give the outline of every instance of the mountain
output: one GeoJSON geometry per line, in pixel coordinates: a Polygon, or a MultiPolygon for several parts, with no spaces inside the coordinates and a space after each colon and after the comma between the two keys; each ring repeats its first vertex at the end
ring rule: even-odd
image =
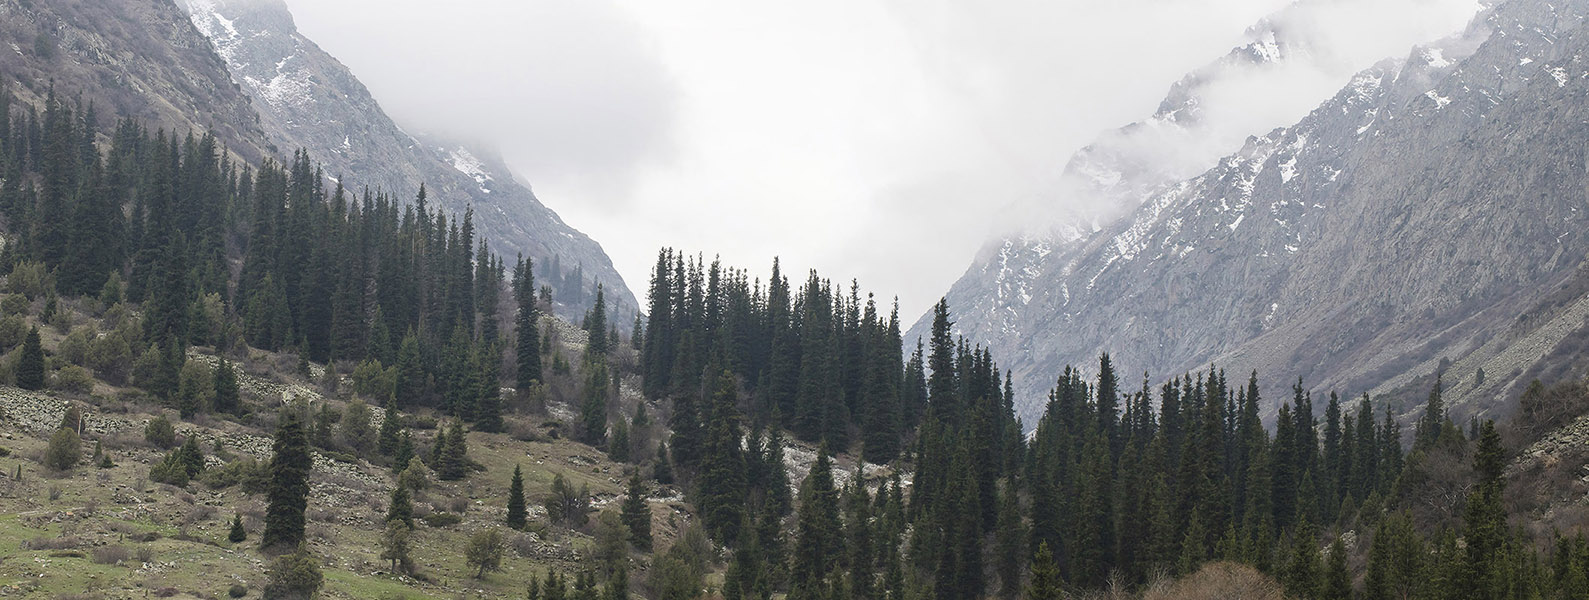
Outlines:
{"type": "Polygon", "coordinates": [[[169,2],[137,2],[118,0],[104,2],[0,0],[0,73],[5,76],[7,88],[22,102],[39,107],[52,86],[62,95],[82,98],[85,105],[92,102],[105,127],[111,115],[134,117],[149,128],[177,132],[210,130],[230,149],[253,163],[268,154],[266,137],[248,97],[232,82],[225,65],[211,50],[205,38],[189,25],[185,13],[169,2]]]}
{"type": "Polygon", "coordinates": [[[210,40],[238,84],[254,101],[264,131],[279,153],[305,148],[330,177],[346,177],[355,189],[367,186],[410,198],[425,183],[430,201],[460,215],[471,206],[475,212],[474,225],[495,251],[509,258],[520,253],[536,260],[538,280],[555,288],[559,314],[578,318],[594,299],[594,284],[601,283],[615,312],[613,321],[626,329],[637,310],[637,301],[599,244],[569,225],[536,198],[492,153],[466,144],[407,132],[383,112],[375,98],[348,68],[297,31],[291,12],[282,0],[178,0],[189,11],[193,24],[210,40]]]}
{"type": "Polygon", "coordinates": [[[1585,89],[1585,3],[1512,0],[1487,11],[1463,33],[1368,68],[1298,123],[1257,136],[1198,176],[1161,187],[1127,215],[1073,239],[1006,242],[993,248],[950,292],[948,301],[965,315],[956,326],[969,340],[990,346],[1021,383],[1022,415],[1031,424],[1050,381],[1064,364],[1089,365],[1108,350],[1122,372],[1166,376],[1209,364],[1270,374],[1269,400],[1300,376],[1309,390],[1384,395],[1398,411],[1411,411],[1436,371],[1442,370],[1454,416],[1497,413],[1534,375],[1570,371],[1589,307],[1583,299],[1583,199],[1585,139],[1580,99],[1585,89]]]}

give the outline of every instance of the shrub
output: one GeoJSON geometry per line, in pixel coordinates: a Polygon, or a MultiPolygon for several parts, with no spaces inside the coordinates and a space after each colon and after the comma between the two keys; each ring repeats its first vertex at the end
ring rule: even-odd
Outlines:
{"type": "Polygon", "coordinates": [[[0,350],[8,350],[15,347],[22,342],[29,329],[23,317],[15,315],[0,318],[0,350]]]}
{"type": "Polygon", "coordinates": [[[87,325],[74,328],[57,346],[56,355],[67,362],[77,365],[86,365],[86,359],[89,349],[96,334],[94,327],[87,325]]]}
{"type": "Polygon", "coordinates": [[[125,383],[133,359],[131,347],[126,336],[119,332],[96,337],[89,345],[85,359],[86,365],[94,370],[101,377],[115,384],[125,383]]]}
{"type": "Polygon", "coordinates": [[[475,579],[483,578],[486,572],[500,570],[503,553],[503,540],[501,534],[495,527],[477,530],[471,537],[466,550],[466,564],[477,569],[475,579]]]}
{"type": "Polygon", "coordinates": [[[537,536],[526,533],[518,533],[509,541],[517,554],[526,558],[535,556],[539,548],[539,544],[537,536]]]}
{"type": "Polygon", "coordinates": [[[341,429],[345,444],[356,452],[365,452],[374,448],[376,431],[371,427],[369,407],[361,400],[355,400],[348,405],[341,423],[341,429]]]}
{"type": "Polygon", "coordinates": [[[454,513],[440,512],[436,512],[425,516],[422,519],[426,524],[434,528],[446,527],[459,524],[462,520],[461,516],[454,513]]]}
{"type": "Polygon", "coordinates": [[[351,376],[355,394],[362,397],[371,398],[384,404],[394,397],[397,379],[397,370],[395,366],[383,368],[380,361],[372,358],[364,360],[353,371],[351,376]]]}
{"type": "Polygon", "coordinates": [[[74,536],[67,536],[65,537],[37,537],[25,542],[22,547],[29,550],[58,550],[75,549],[88,545],[84,539],[74,536]]]}
{"type": "Polygon", "coordinates": [[[87,394],[92,392],[95,380],[86,368],[75,365],[68,365],[56,371],[52,387],[57,390],[81,394],[87,394]]]}
{"type": "Polygon", "coordinates": [[[42,262],[34,261],[26,261],[17,263],[6,279],[6,290],[15,294],[22,294],[30,299],[47,295],[53,292],[55,287],[54,277],[46,266],[42,262]]]}
{"type": "Polygon", "coordinates": [[[296,552],[279,557],[273,563],[268,574],[268,582],[263,591],[263,598],[267,600],[305,600],[313,598],[323,584],[324,579],[317,559],[305,550],[301,549],[296,552]]]}
{"type": "Polygon", "coordinates": [[[232,598],[240,598],[244,597],[248,594],[249,589],[246,585],[240,584],[234,584],[228,588],[228,596],[232,598]]]}
{"type": "Polygon", "coordinates": [[[98,301],[105,306],[113,306],[120,303],[123,295],[124,285],[119,271],[112,271],[101,289],[98,297],[98,301]]]}
{"type": "Polygon", "coordinates": [[[91,550],[91,559],[95,564],[110,565],[114,565],[119,564],[127,560],[131,557],[131,553],[126,547],[118,545],[98,546],[91,550]]]}
{"type": "Polygon", "coordinates": [[[167,454],[162,461],[151,467],[148,476],[150,480],[160,483],[164,483],[180,487],[186,486],[189,481],[188,470],[178,452],[174,451],[167,454]]]}
{"type": "Polygon", "coordinates": [[[398,475],[398,484],[417,492],[428,488],[430,481],[429,469],[416,457],[412,457],[408,462],[407,467],[398,475]]]}
{"type": "Polygon", "coordinates": [[[573,527],[580,527],[586,524],[590,508],[588,487],[577,490],[558,472],[554,478],[550,495],[546,498],[544,503],[548,516],[553,522],[573,527]]]}
{"type": "Polygon", "coordinates": [[[219,467],[205,470],[200,477],[200,481],[212,489],[222,489],[235,485],[240,485],[244,492],[251,494],[262,493],[266,490],[269,482],[269,466],[250,457],[230,461],[219,467]]]}
{"type": "Polygon", "coordinates": [[[185,362],[180,372],[176,403],[185,418],[197,414],[207,412],[212,408],[215,391],[211,367],[200,361],[190,360],[185,362]]]}
{"type": "Polygon", "coordinates": [[[387,522],[386,528],[382,540],[382,552],[379,558],[389,561],[393,572],[413,573],[413,566],[410,554],[410,528],[399,520],[392,520],[387,522]]]}
{"type": "Polygon", "coordinates": [[[81,459],[81,441],[78,435],[73,429],[63,428],[57,430],[51,437],[45,455],[45,465],[57,471],[66,471],[75,466],[81,459]]]}
{"type": "MultiPolygon", "coordinates": [[[[154,554],[152,548],[147,546],[140,546],[135,552],[135,556],[140,563],[148,563],[152,562],[154,554]]],[[[158,534],[156,533],[153,535],[158,539],[158,534]]]]}
{"type": "Polygon", "coordinates": [[[168,449],[176,445],[176,437],[174,428],[164,415],[158,415],[149,421],[144,430],[145,440],[156,447],[163,449],[168,449]]]}
{"type": "Polygon", "coordinates": [[[138,356],[131,365],[131,378],[133,384],[142,387],[149,387],[158,378],[164,358],[158,347],[152,344],[138,356]]]}
{"type": "Polygon", "coordinates": [[[1236,598],[1259,600],[1283,600],[1285,595],[1280,585],[1272,579],[1250,566],[1228,562],[1216,562],[1204,566],[1192,574],[1167,585],[1150,585],[1150,589],[1143,595],[1144,600],[1164,600],[1175,599],[1194,600],[1236,598]]]}
{"type": "Polygon", "coordinates": [[[0,311],[9,317],[18,317],[17,322],[21,322],[20,317],[25,315],[29,312],[30,304],[27,298],[20,294],[8,294],[0,299],[0,311]]]}

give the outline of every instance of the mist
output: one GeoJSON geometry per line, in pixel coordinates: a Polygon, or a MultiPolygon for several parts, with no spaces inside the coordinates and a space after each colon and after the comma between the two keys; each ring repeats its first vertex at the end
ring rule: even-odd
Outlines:
{"type": "Polygon", "coordinates": [[[362,0],[287,0],[305,34],[350,66],[401,125],[493,146],[542,201],[603,245],[632,288],[643,289],[658,247],[714,254],[759,276],[780,255],[788,273],[814,267],[837,282],[855,278],[886,300],[897,293],[902,317],[909,323],[949,288],[981,246],[995,236],[1032,228],[1090,200],[1066,192],[1061,172],[1072,154],[1105,132],[1152,115],[1172,83],[1250,40],[1248,28],[1264,18],[1308,50],[1281,73],[1241,73],[1205,82],[1205,112],[1196,132],[1140,141],[1175,174],[1196,173],[1251,135],[1294,122],[1345,83],[1354,71],[1460,29],[1480,8],[1473,0],[1305,0],[1292,6],[1280,0],[1154,0],[1007,2],[869,0],[786,3],[477,0],[457,3],[362,0]]]}

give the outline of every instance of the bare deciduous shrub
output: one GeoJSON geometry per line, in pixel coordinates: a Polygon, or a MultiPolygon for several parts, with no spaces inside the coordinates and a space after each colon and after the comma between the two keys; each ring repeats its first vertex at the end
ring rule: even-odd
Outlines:
{"type": "Polygon", "coordinates": [[[334,532],[331,528],[322,524],[312,523],[306,527],[306,532],[308,536],[319,541],[330,542],[336,541],[336,537],[334,532]]]}
{"type": "Polygon", "coordinates": [[[518,533],[512,537],[510,543],[516,553],[522,557],[532,557],[539,546],[539,542],[538,537],[533,534],[525,533],[518,533]]]}
{"type": "Polygon", "coordinates": [[[131,553],[125,546],[117,545],[108,545],[94,548],[91,552],[92,561],[97,564],[108,565],[112,565],[119,564],[131,558],[131,553]]]}
{"type": "Polygon", "coordinates": [[[323,507],[310,508],[305,514],[312,522],[333,523],[340,520],[340,516],[337,511],[323,507]]]}
{"type": "Polygon", "coordinates": [[[197,505],[186,512],[181,522],[184,526],[188,526],[211,521],[217,513],[216,507],[205,505],[197,505]]]}
{"type": "Polygon", "coordinates": [[[86,541],[81,538],[74,536],[63,536],[50,538],[44,537],[37,537],[25,542],[24,547],[30,550],[56,550],[75,549],[83,547],[87,545],[86,541]]]}
{"type": "Polygon", "coordinates": [[[1231,562],[1218,562],[1205,565],[1193,574],[1170,583],[1158,582],[1149,585],[1142,595],[1142,600],[1221,600],[1235,598],[1246,600],[1284,600],[1285,596],[1282,588],[1277,582],[1250,566],[1231,562]]]}

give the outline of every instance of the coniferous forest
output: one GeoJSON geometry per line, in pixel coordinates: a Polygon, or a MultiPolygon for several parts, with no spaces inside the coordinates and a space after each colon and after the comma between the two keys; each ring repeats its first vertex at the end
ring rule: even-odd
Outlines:
{"type": "MultiPolygon", "coordinates": [[[[474,233],[474,214],[451,215],[429,207],[423,186],[411,196],[358,188],[322,173],[304,152],[283,163],[241,164],[207,135],[147,130],[134,121],[112,119],[52,92],[41,110],[0,101],[0,213],[5,223],[7,288],[41,301],[46,325],[69,302],[93,302],[110,326],[76,335],[69,324],[47,358],[36,328],[5,336],[7,382],[35,390],[75,377],[135,388],[192,424],[270,414],[272,459],[244,468],[206,466],[206,449],[163,417],[149,421],[143,436],[166,454],[148,478],[180,489],[223,471],[269,503],[259,540],[232,514],[229,542],[253,544],[274,556],[265,597],[288,597],[320,589],[320,563],[307,541],[312,451],[381,465],[394,481],[369,516],[385,524],[380,549],[391,573],[417,574],[410,539],[443,520],[415,510],[427,478],[466,482],[488,468],[470,456],[470,433],[507,431],[510,415],[547,415],[537,439],[571,438],[621,466],[615,522],[589,521],[591,492],[528,463],[514,464],[503,529],[558,527],[620,532],[605,567],[531,576],[526,592],[532,599],[663,598],[915,599],[1052,598],[1104,589],[1135,590],[1221,562],[1248,564],[1296,598],[1577,598],[1589,593],[1589,544],[1580,531],[1531,531],[1511,510],[1506,464],[1527,438],[1515,423],[1451,423],[1437,378],[1419,417],[1406,423],[1379,398],[1315,397],[1300,380],[1290,391],[1261,390],[1255,372],[1228,376],[1222,367],[1162,378],[1117,372],[1109,356],[1058,373],[1039,422],[1016,420],[1014,384],[990,351],[955,336],[950,305],[937,303],[929,340],[904,340],[896,304],[812,272],[793,278],[775,261],[766,277],[668,248],[657,254],[644,315],[632,325],[611,322],[601,287],[592,290],[581,324],[558,329],[530,259],[499,257],[474,233]],[[230,358],[247,361],[253,350],[298,359],[286,368],[301,377],[353,383],[347,409],[243,402],[230,358]],[[682,489],[693,529],[660,545],[647,494],[663,487],[682,489]],[[545,473],[551,493],[526,499],[526,481],[545,473]],[[815,448],[809,463],[792,459],[790,448],[815,448]],[[193,357],[199,347],[220,357],[216,364],[193,357]]],[[[469,538],[466,560],[478,579],[501,569],[503,543],[496,529],[482,529],[469,538]]],[[[70,471],[81,417],[67,415],[49,456],[70,471]]]]}

